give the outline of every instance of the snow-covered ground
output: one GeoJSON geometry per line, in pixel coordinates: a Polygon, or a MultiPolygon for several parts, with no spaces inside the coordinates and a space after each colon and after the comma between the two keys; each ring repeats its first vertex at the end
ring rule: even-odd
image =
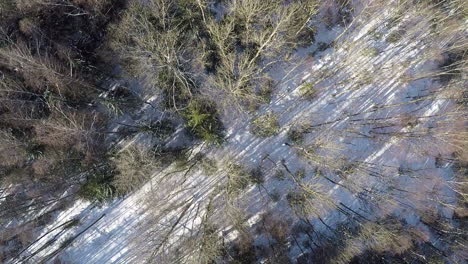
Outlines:
{"type": "MultiPolygon", "coordinates": [[[[296,64],[278,65],[269,73],[278,84],[270,104],[262,106],[255,116],[239,115],[223,118],[227,129],[226,142],[220,147],[198,146],[197,150],[216,160],[220,169],[215,175],[204,175],[202,170],[194,169],[186,173],[173,166],[157,171],[144,187],[122,199],[100,207],[81,201],[59,214],[54,222],[43,230],[43,238],[10,263],[38,263],[42,260],[60,259],[65,263],[142,263],[142,257],[152,253],[140,247],[144,241],[154,249],[163,241],[168,244],[161,252],[180,242],[200,224],[207,202],[214,197],[217,206],[226,198],[217,191],[226,181],[226,173],[222,168],[224,164],[234,161],[249,168],[261,167],[264,174],[264,181],[259,185],[251,184],[235,202],[245,211],[252,227],[266,211],[296,219],[287,201],[287,194],[306,184],[314,187],[317,194],[316,210],[309,217],[317,232],[327,232],[327,226],[334,226],[348,219],[356,212],[368,219],[380,219],[388,215],[397,215],[411,225],[427,229],[419,222],[421,210],[442,209],[428,198],[443,199],[442,203],[455,204],[454,195],[445,183],[453,177],[449,162],[436,167],[436,156],[451,150],[439,147],[436,139],[416,135],[440,119],[439,115],[453,110],[453,104],[435,93],[442,86],[435,79],[427,78],[412,80],[408,79],[436,70],[437,62],[426,56],[438,45],[440,49],[445,43],[430,43],[427,38],[430,27],[430,19],[407,14],[402,22],[392,27],[386,24],[394,14],[390,3],[383,13],[372,9],[371,1],[367,4],[355,2],[354,21],[347,26],[335,25],[331,29],[318,21],[316,41],[312,46],[298,50],[296,64]],[[262,138],[253,135],[249,130],[251,119],[266,112],[278,114],[281,130],[277,136],[262,138]],[[301,124],[311,127],[302,146],[286,145],[288,129],[301,124]],[[303,83],[313,83],[318,92],[314,99],[307,100],[299,97],[299,89],[303,83]],[[390,35],[404,26],[406,33],[399,41],[386,41],[390,35]],[[79,219],[79,224],[67,230],[53,229],[72,219],[79,219]],[[314,147],[313,160],[307,160],[303,154],[307,145],[314,147]],[[304,168],[305,176],[299,179],[288,174],[285,168],[294,173],[304,168]],[[282,180],[274,175],[281,169],[285,175],[282,180]],[[409,125],[408,121],[415,117],[417,122],[409,125]],[[320,42],[327,47],[319,50],[320,42]],[[317,199],[321,194],[326,200],[317,199]]],[[[226,239],[236,237],[225,217],[225,207],[214,210],[226,239]]],[[[324,4],[320,14],[331,12],[336,16],[336,8],[324,4]]],[[[290,256],[298,256],[300,252],[296,245],[291,245],[290,256]]],[[[450,218],[453,211],[445,207],[442,214],[450,218]]],[[[260,235],[255,243],[262,244],[263,239],[260,235]]],[[[305,235],[297,238],[304,241],[308,239],[305,235]]]]}

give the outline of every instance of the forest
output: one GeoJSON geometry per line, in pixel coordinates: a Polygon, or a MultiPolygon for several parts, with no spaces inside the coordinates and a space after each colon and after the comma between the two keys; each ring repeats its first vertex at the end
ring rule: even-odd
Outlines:
{"type": "Polygon", "coordinates": [[[466,0],[0,0],[0,263],[101,264],[105,263],[188,264],[376,264],[381,263],[462,264],[468,261],[468,6],[466,0]]]}

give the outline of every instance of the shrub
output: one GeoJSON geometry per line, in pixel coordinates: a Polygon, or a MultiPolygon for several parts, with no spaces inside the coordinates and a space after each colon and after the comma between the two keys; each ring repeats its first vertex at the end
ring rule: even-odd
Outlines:
{"type": "Polygon", "coordinates": [[[292,191],[287,194],[286,198],[290,206],[297,206],[302,207],[310,197],[305,192],[301,191],[292,191]]]}
{"type": "Polygon", "coordinates": [[[259,89],[258,94],[260,98],[260,102],[266,104],[270,103],[273,92],[274,86],[275,84],[273,79],[269,78],[264,78],[260,85],[259,89]]]}
{"type": "Polygon", "coordinates": [[[100,97],[100,102],[109,109],[110,112],[115,115],[120,115],[127,112],[138,109],[142,106],[143,100],[135,93],[128,88],[120,85],[116,85],[109,90],[104,96],[100,97]]]}
{"type": "Polygon", "coordinates": [[[381,40],[383,36],[383,33],[378,30],[378,28],[374,28],[372,29],[368,32],[369,36],[370,34],[374,40],[381,40]]]}
{"type": "Polygon", "coordinates": [[[271,193],[270,192],[270,197],[273,202],[278,202],[281,198],[281,193],[279,191],[275,190],[271,193]]]}
{"type": "Polygon", "coordinates": [[[322,52],[332,47],[331,43],[321,42],[320,41],[317,45],[317,51],[313,52],[315,53],[318,52],[322,52]]]}
{"type": "MultiPolygon", "coordinates": [[[[193,89],[192,85],[186,85],[180,82],[178,75],[181,74],[176,72],[164,69],[157,74],[157,85],[163,90],[164,100],[161,106],[168,109],[177,109],[181,106],[185,106],[189,101],[191,97],[191,90],[193,89]]],[[[192,83],[191,81],[186,83],[192,83]]]]}
{"type": "Polygon", "coordinates": [[[300,189],[292,190],[287,194],[286,199],[288,203],[291,208],[296,214],[304,216],[314,214],[316,215],[319,211],[320,206],[333,206],[333,202],[332,202],[319,190],[320,186],[305,183],[300,185],[300,189]]]}
{"type": "Polygon", "coordinates": [[[251,133],[257,136],[262,137],[270,137],[278,134],[280,129],[280,127],[278,121],[278,116],[275,114],[271,112],[268,113],[260,116],[253,120],[251,128],[251,133]]]}
{"type": "Polygon", "coordinates": [[[309,100],[314,99],[317,95],[317,91],[314,85],[314,83],[310,82],[306,82],[308,83],[305,83],[300,86],[298,91],[300,96],[304,98],[309,100]]]}
{"type": "Polygon", "coordinates": [[[297,44],[299,47],[304,46],[312,45],[315,40],[316,28],[314,27],[306,26],[296,37],[297,44]]]}
{"type": "Polygon", "coordinates": [[[371,84],[373,82],[374,78],[373,74],[369,71],[367,70],[363,70],[360,75],[356,85],[356,89],[358,89],[362,87],[363,86],[371,84]]]}
{"type": "Polygon", "coordinates": [[[5,1],[7,2],[16,3],[16,5],[17,9],[24,12],[33,11],[39,9],[41,9],[41,6],[45,6],[47,4],[48,0],[17,0],[13,1],[5,1]]]}
{"type": "Polygon", "coordinates": [[[238,164],[234,163],[231,163],[227,165],[227,173],[228,177],[227,190],[228,194],[238,195],[240,192],[241,191],[248,187],[249,183],[250,183],[251,175],[244,167],[238,164]]]}
{"type": "Polygon", "coordinates": [[[283,215],[275,215],[272,211],[267,211],[261,215],[261,219],[260,220],[265,231],[268,234],[278,243],[284,245],[288,242],[288,238],[290,235],[290,222],[287,216],[283,215]]]}
{"type": "Polygon", "coordinates": [[[117,2],[119,1],[111,0],[74,0],[74,2],[78,5],[82,5],[86,7],[88,9],[94,9],[95,11],[99,11],[101,10],[112,3],[112,1],[117,2]]]}
{"type": "Polygon", "coordinates": [[[27,144],[17,138],[9,131],[0,130],[0,167],[10,168],[13,167],[20,167],[22,163],[26,161],[28,154],[27,148],[27,144]]]}
{"type": "Polygon", "coordinates": [[[204,264],[215,263],[215,260],[221,255],[222,249],[222,245],[221,240],[218,234],[219,232],[218,228],[214,224],[207,222],[203,222],[201,230],[201,237],[199,238],[200,248],[198,258],[198,263],[204,264]]]}
{"type": "Polygon", "coordinates": [[[250,232],[240,232],[240,233],[236,240],[230,245],[232,252],[229,252],[229,263],[236,264],[241,264],[254,263],[257,261],[256,252],[256,246],[254,245],[255,239],[250,232]]]}
{"type": "Polygon", "coordinates": [[[379,50],[377,48],[373,47],[367,47],[362,50],[362,55],[371,57],[375,57],[375,56],[379,55],[379,50]]]}
{"type": "Polygon", "coordinates": [[[283,180],[287,178],[286,177],[284,171],[280,169],[277,169],[274,174],[274,177],[279,180],[283,180]]]}
{"type": "Polygon", "coordinates": [[[115,164],[116,172],[115,176],[111,183],[115,188],[116,192],[119,194],[124,194],[134,190],[144,184],[147,180],[151,178],[151,174],[159,167],[160,163],[153,154],[153,153],[142,150],[137,147],[132,145],[121,151],[112,162],[115,164]]]}
{"type": "Polygon", "coordinates": [[[33,20],[29,18],[22,18],[18,23],[19,30],[24,34],[28,36],[32,36],[36,31],[37,33],[37,26],[36,21],[33,20]]]}
{"type": "Polygon", "coordinates": [[[82,186],[78,194],[83,198],[87,200],[93,201],[104,202],[112,198],[115,194],[115,190],[113,186],[109,182],[109,181],[104,178],[97,176],[89,179],[87,183],[82,186]]]}
{"type": "Polygon", "coordinates": [[[164,147],[159,144],[157,144],[152,148],[151,152],[157,159],[161,164],[162,165],[169,165],[175,162],[177,166],[178,165],[183,165],[185,166],[188,162],[189,155],[187,153],[187,149],[183,147],[170,148],[164,147]]]}
{"type": "Polygon", "coordinates": [[[299,145],[303,143],[304,141],[304,135],[300,130],[296,129],[290,129],[287,134],[289,141],[290,141],[295,144],[299,144],[299,145]]]}
{"type": "Polygon", "coordinates": [[[403,32],[401,31],[394,31],[388,35],[386,39],[386,40],[388,43],[392,43],[392,44],[396,43],[402,39],[403,35],[402,36],[403,32]]]}
{"type": "Polygon", "coordinates": [[[207,176],[211,176],[212,175],[216,172],[218,171],[218,166],[216,160],[210,158],[205,155],[201,154],[199,158],[199,166],[204,174],[207,176]]]}
{"type": "Polygon", "coordinates": [[[108,201],[113,198],[116,194],[116,188],[112,184],[114,177],[114,170],[111,166],[107,165],[92,172],[88,175],[86,183],[81,186],[78,195],[84,199],[91,201],[95,201],[101,203],[108,201]]]}
{"type": "Polygon", "coordinates": [[[309,129],[307,125],[303,124],[300,125],[296,127],[292,127],[288,130],[287,134],[288,140],[295,144],[300,145],[304,143],[304,135],[309,132],[310,129],[309,129]]]}
{"type": "Polygon", "coordinates": [[[164,119],[160,120],[141,123],[138,129],[138,133],[139,132],[149,133],[155,136],[159,139],[164,140],[166,139],[175,132],[174,124],[173,124],[171,120],[167,119],[164,119]]]}
{"type": "Polygon", "coordinates": [[[183,115],[186,121],[187,125],[194,134],[196,136],[206,142],[218,145],[222,143],[223,139],[222,131],[223,127],[221,121],[220,121],[214,104],[210,102],[197,99],[193,99],[189,104],[183,115]]]}
{"type": "Polygon", "coordinates": [[[262,184],[264,181],[264,176],[263,172],[260,167],[259,167],[252,169],[250,172],[250,178],[252,183],[257,184],[262,184]]]}
{"type": "Polygon", "coordinates": [[[306,174],[306,172],[304,168],[302,168],[298,169],[295,173],[295,175],[298,179],[302,179],[305,178],[306,174]]]}

